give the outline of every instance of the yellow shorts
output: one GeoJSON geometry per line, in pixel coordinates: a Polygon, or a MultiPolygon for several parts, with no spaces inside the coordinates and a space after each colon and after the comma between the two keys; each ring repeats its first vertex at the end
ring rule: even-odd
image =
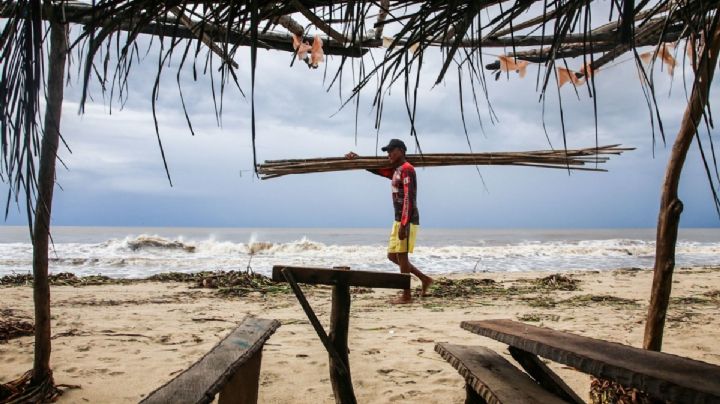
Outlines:
{"type": "Polygon", "coordinates": [[[388,246],[388,253],[413,253],[418,226],[413,224],[409,224],[409,232],[408,237],[403,240],[399,240],[399,234],[400,222],[396,221],[393,224],[388,246]]]}

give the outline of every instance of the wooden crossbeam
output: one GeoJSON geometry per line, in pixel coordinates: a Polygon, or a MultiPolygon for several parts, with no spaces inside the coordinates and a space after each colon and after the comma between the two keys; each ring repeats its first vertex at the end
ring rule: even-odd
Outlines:
{"type": "MultiPolygon", "coordinates": [[[[119,27],[123,31],[129,31],[152,35],[190,39],[197,39],[197,31],[200,27],[195,23],[190,23],[194,28],[189,27],[179,19],[169,16],[139,28],[133,23],[129,21],[119,27]]],[[[103,21],[92,21],[92,5],[79,2],[68,2],[62,6],[64,22],[86,26],[103,26],[103,21]]],[[[244,46],[251,46],[251,39],[249,31],[240,31],[234,30],[226,32],[220,28],[205,24],[202,29],[207,39],[216,42],[226,42],[233,45],[244,46]]],[[[258,48],[294,52],[291,35],[268,32],[258,32],[258,48]]],[[[331,55],[353,57],[362,57],[369,49],[363,45],[348,46],[331,38],[323,39],[323,50],[326,55],[331,55]]],[[[0,19],[13,17],[15,8],[20,6],[16,3],[9,3],[0,9],[0,19]]],[[[54,13],[43,13],[42,18],[47,19],[54,13]]],[[[48,4],[43,7],[53,7],[48,4]]]]}
{"type": "Polygon", "coordinates": [[[363,271],[335,269],[287,266],[277,265],[273,267],[272,275],[272,279],[277,282],[282,282],[286,280],[282,272],[286,268],[291,270],[295,280],[299,283],[313,284],[334,285],[341,283],[351,286],[356,286],[376,288],[410,289],[410,275],[406,274],[389,273],[369,271],[363,271]]]}
{"type": "Polygon", "coordinates": [[[522,367],[528,374],[547,390],[562,398],[569,403],[584,404],[584,401],[553,371],[535,355],[512,346],[507,347],[511,355],[522,367]]]}

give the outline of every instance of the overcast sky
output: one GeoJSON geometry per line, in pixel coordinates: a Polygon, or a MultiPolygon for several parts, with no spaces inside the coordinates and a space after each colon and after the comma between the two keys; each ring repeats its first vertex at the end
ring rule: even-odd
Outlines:
{"type": "MultiPolygon", "coordinates": [[[[62,148],[60,155],[67,168],[58,165],[53,224],[90,226],[387,227],[392,220],[389,181],[362,171],[299,175],[263,181],[253,177],[249,102],[233,87],[226,89],[221,128],[216,123],[209,81],[202,75],[195,84],[188,70],[183,75],[183,88],[196,136],[190,134],[181,107],[173,67],[166,71],[158,103],[159,126],[173,185],[167,182],[154,130],[150,104],[151,89],[155,75],[157,52],[152,49],[141,65],[134,67],[128,100],[122,109],[115,103],[110,114],[109,103],[96,88],[83,116],[78,114],[80,83],[73,79],[63,105],[62,133],[72,152],[62,148]]],[[[611,158],[605,173],[510,167],[468,167],[418,169],[420,221],[426,227],[557,228],[655,227],[664,170],[684,109],[683,70],[678,67],[672,80],[658,65],[655,70],[658,101],[667,137],[667,145],[658,136],[653,144],[649,113],[634,63],[627,54],[597,74],[599,144],[619,143],[637,149],[611,158]]],[[[361,99],[356,142],[354,106],[350,105],[335,115],[342,100],[337,87],[328,92],[324,66],[314,71],[299,62],[290,67],[290,53],[259,50],[256,93],[258,160],[341,156],[351,149],[362,155],[384,154],[377,148],[370,88],[361,99]]],[[[542,127],[543,108],[534,85],[538,68],[531,65],[525,78],[503,76],[497,81],[488,73],[489,97],[500,122],[491,124],[486,103],[479,105],[485,133],[480,128],[465,81],[465,108],[472,149],[477,152],[550,149],[542,127]]],[[[428,53],[420,86],[417,129],[424,153],[469,152],[461,121],[456,71],[451,69],[444,83],[434,86],[440,54],[428,53]]],[[[716,227],[720,225],[696,142],[686,163],[679,194],[685,205],[681,227],[716,227]]],[[[571,85],[561,88],[569,149],[595,146],[593,103],[583,86],[577,97],[571,85]]],[[[401,86],[387,96],[379,139],[380,144],[397,137],[412,145],[401,86]]],[[[552,147],[563,148],[556,90],[549,91],[544,117],[552,147]]],[[[241,87],[250,94],[249,52],[241,51],[237,57],[241,87]]],[[[24,224],[24,215],[14,204],[6,224],[24,224]]],[[[331,78],[340,59],[330,57],[327,75],[331,78]]],[[[351,84],[352,72],[348,69],[344,78],[345,97],[351,84]]],[[[502,51],[485,50],[488,61],[502,51]]],[[[577,69],[583,62],[578,58],[567,63],[577,69]]],[[[710,99],[717,100],[717,79],[710,99]]],[[[77,78],[75,64],[70,73],[77,78]]]]}

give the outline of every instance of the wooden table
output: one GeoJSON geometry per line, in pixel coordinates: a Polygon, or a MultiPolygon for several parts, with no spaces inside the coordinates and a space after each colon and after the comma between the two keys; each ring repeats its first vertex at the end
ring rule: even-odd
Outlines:
{"type": "Polygon", "coordinates": [[[620,344],[534,326],[509,320],[488,320],[484,321],[463,321],[461,327],[471,332],[508,344],[512,355],[540,384],[571,402],[579,400],[570,391],[565,395],[555,390],[563,390],[567,388],[557,375],[539,360],[536,355],[570,366],[585,373],[601,378],[613,380],[623,385],[641,390],[656,398],[679,403],[720,403],[720,366],[661,352],[650,351],[620,344]]]}
{"type": "Polygon", "coordinates": [[[273,267],[272,279],[279,282],[286,281],[290,284],[297,298],[326,349],[329,355],[330,378],[336,402],[346,404],[356,404],[351,380],[348,353],[348,339],[349,315],[351,299],[349,286],[356,286],[376,288],[410,289],[410,274],[403,274],[362,271],[353,271],[346,267],[333,269],[283,266],[277,265],[273,267]],[[332,285],[332,301],[330,325],[330,334],[326,333],[297,283],[332,285]]]}

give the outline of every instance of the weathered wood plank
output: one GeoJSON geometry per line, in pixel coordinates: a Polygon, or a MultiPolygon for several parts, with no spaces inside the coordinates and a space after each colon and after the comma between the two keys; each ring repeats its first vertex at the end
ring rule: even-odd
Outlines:
{"type": "MultiPolygon", "coordinates": [[[[151,404],[170,403],[176,404],[195,403],[210,403],[214,398],[233,377],[240,368],[254,356],[259,355],[265,342],[281,324],[276,320],[268,320],[251,317],[247,317],[229,335],[198,361],[164,385],[149,394],[141,403],[151,404]]],[[[247,380],[248,386],[257,388],[257,380],[247,380]]]]}
{"type": "Polygon", "coordinates": [[[508,320],[488,320],[484,321],[462,321],[461,327],[471,332],[497,340],[520,349],[575,368],[583,372],[602,378],[614,380],[626,386],[638,388],[654,397],[675,402],[691,403],[720,402],[720,366],[665,353],[650,351],[615,343],[534,326],[508,320]]]}
{"type": "Polygon", "coordinates": [[[298,283],[314,284],[335,285],[339,283],[343,283],[352,286],[356,286],[376,288],[406,289],[410,288],[410,274],[405,274],[389,273],[369,271],[362,271],[335,269],[285,266],[277,265],[273,267],[272,280],[279,282],[287,281],[281,271],[287,268],[291,270],[295,279],[298,283]]]}
{"type": "Polygon", "coordinates": [[[458,371],[465,379],[467,384],[484,400],[489,404],[532,403],[544,404],[559,403],[565,403],[564,401],[545,390],[532,379],[494,351],[481,346],[465,346],[439,343],[435,345],[435,350],[458,371]]]}
{"type": "Polygon", "coordinates": [[[546,389],[566,401],[578,404],[584,404],[584,401],[555,373],[535,355],[510,345],[509,350],[511,355],[530,376],[546,389]]]}

